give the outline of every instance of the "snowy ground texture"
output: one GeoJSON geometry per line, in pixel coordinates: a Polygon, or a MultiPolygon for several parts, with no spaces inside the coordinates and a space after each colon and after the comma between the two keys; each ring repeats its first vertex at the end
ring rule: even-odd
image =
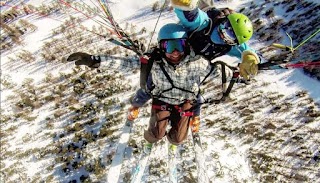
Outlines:
{"type": "MultiPolygon", "coordinates": [[[[92,20],[92,16],[97,18],[96,11],[102,15],[101,9],[90,1],[72,1],[71,5],[91,16],[85,16],[74,9],[65,6],[59,0],[25,0],[23,5],[20,1],[1,1],[1,15],[16,5],[17,16],[7,21],[6,25],[19,27],[24,32],[17,41],[6,37],[5,31],[1,28],[1,118],[1,127],[0,182],[107,182],[107,178],[116,150],[120,146],[119,139],[123,137],[123,130],[130,97],[138,89],[139,61],[133,52],[115,46],[80,26],[84,25],[87,29],[106,35],[108,30],[92,20]],[[73,63],[65,63],[67,55],[77,51],[110,56],[99,69],[90,69],[86,67],[75,67],[73,63]],[[35,8],[27,15],[22,5],[35,8]],[[26,20],[30,24],[23,24],[18,20],[26,20]],[[90,5],[92,10],[90,14],[86,5],[90,5]]],[[[300,69],[261,71],[249,85],[235,84],[230,99],[223,103],[214,105],[206,105],[202,107],[200,132],[207,172],[210,182],[232,183],[253,182],[279,182],[298,183],[303,182],[320,183],[320,81],[306,74],[300,69]]],[[[255,23],[256,33],[250,44],[256,49],[262,52],[264,57],[269,58],[278,52],[267,47],[274,41],[289,44],[285,31],[295,38],[295,44],[299,43],[319,27],[319,4],[311,0],[297,1],[254,1],[245,0],[241,1],[220,1],[215,4],[219,7],[229,7],[247,14],[255,23]]],[[[161,11],[151,11],[155,1],[112,0],[109,4],[114,17],[123,28],[136,38],[148,44],[151,38],[155,41],[157,35],[151,36],[161,11]]],[[[138,120],[134,124],[126,148],[127,152],[121,165],[120,178],[111,182],[130,182],[131,174],[142,152],[143,140],[143,131],[147,126],[151,106],[149,104],[141,109],[138,120]]],[[[168,182],[168,152],[166,139],[162,139],[153,149],[145,172],[141,182],[168,182]]],[[[198,178],[191,136],[179,147],[177,172],[179,182],[197,182],[198,178]]],[[[319,34],[301,47],[302,51],[296,58],[318,58],[319,34]]],[[[209,82],[202,88],[206,96],[221,97],[220,79],[209,82]]],[[[174,13],[168,8],[162,12],[156,31],[166,23],[177,21],[174,13]]],[[[218,59],[235,64],[240,61],[225,56],[218,59]]]]}

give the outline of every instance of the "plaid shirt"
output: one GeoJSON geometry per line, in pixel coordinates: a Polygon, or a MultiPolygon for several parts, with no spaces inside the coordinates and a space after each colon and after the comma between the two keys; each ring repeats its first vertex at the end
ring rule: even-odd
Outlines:
{"type": "MultiPolygon", "coordinates": [[[[170,65],[165,59],[161,60],[163,61],[164,68],[172,80],[175,87],[182,88],[191,92],[184,91],[176,88],[172,88],[171,84],[163,72],[160,67],[160,61],[154,61],[151,71],[152,80],[155,87],[152,91],[152,95],[160,97],[158,99],[169,104],[173,105],[177,105],[182,103],[186,100],[196,100],[196,96],[199,92],[199,90],[201,79],[209,74],[211,69],[209,62],[203,59],[198,56],[194,56],[193,52],[185,58],[185,59],[175,66],[170,65]]],[[[219,74],[215,67],[210,75],[211,76],[216,78],[219,74]]]]}

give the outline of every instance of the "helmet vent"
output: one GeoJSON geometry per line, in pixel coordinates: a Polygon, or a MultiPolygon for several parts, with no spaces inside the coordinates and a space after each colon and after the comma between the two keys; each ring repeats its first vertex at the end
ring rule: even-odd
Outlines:
{"type": "Polygon", "coordinates": [[[246,15],[239,13],[235,13],[228,15],[228,18],[232,27],[233,30],[237,38],[239,44],[241,44],[247,41],[251,38],[254,31],[253,30],[253,26],[250,20],[246,15]]]}

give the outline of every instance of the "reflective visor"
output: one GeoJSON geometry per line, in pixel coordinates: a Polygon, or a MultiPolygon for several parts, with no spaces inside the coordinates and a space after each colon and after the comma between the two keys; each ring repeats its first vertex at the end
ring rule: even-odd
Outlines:
{"type": "Polygon", "coordinates": [[[220,24],[219,27],[219,29],[222,34],[224,41],[225,41],[230,44],[230,43],[233,44],[237,43],[237,38],[229,21],[225,21],[225,22],[220,24]]]}
{"type": "Polygon", "coordinates": [[[185,50],[186,44],[186,40],[184,39],[173,39],[171,40],[165,40],[161,41],[161,49],[165,51],[167,53],[171,53],[175,50],[177,50],[179,52],[184,52],[185,50]]]}

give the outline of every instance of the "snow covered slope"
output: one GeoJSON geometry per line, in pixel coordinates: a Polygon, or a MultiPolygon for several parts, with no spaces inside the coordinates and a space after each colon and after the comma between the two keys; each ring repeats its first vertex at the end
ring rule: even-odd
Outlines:
{"type": "MultiPolygon", "coordinates": [[[[16,43],[9,38],[3,39],[7,46],[1,48],[1,173],[0,182],[105,182],[121,137],[130,97],[138,87],[139,61],[133,52],[115,46],[99,36],[83,30],[80,25],[84,25],[90,30],[96,30],[105,35],[109,31],[84,15],[56,0],[25,0],[25,5],[32,5],[34,12],[27,15],[19,1],[8,1],[1,9],[1,15],[17,4],[18,17],[10,16],[7,25],[16,25],[25,32],[16,43]],[[84,67],[75,67],[73,63],[66,63],[66,56],[77,51],[110,55],[98,71],[84,67]],[[21,19],[28,21],[31,25],[20,24],[21,19]]],[[[250,85],[237,84],[232,91],[232,99],[217,105],[203,105],[201,117],[202,121],[200,132],[209,179],[213,182],[319,182],[320,148],[320,81],[306,75],[298,68],[289,70],[261,71],[250,85]]],[[[271,57],[276,51],[264,51],[265,47],[271,44],[273,39],[277,39],[281,43],[289,44],[284,31],[295,37],[295,45],[306,38],[308,30],[320,24],[301,24],[299,18],[294,25],[275,30],[277,34],[268,29],[278,18],[282,18],[284,23],[288,23],[295,16],[311,9],[318,13],[319,4],[313,1],[244,1],[219,1],[218,8],[227,6],[250,15],[254,22],[260,18],[264,26],[258,28],[254,38],[250,43],[256,49],[264,52],[264,56],[271,57]],[[264,14],[276,4],[273,16],[269,17],[264,14]],[[285,12],[292,4],[281,2],[289,2],[298,4],[293,11],[285,12]],[[304,8],[299,7],[306,2],[311,2],[315,4],[304,8]],[[293,34],[299,26],[304,32],[293,34]],[[275,36],[269,41],[270,34],[275,36]]],[[[112,0],[109,4],[115,19],[126,30],[149,43],[153,29],[157,30],[166,23],[177,21],[174,13],[168,8],[163,11],[157,24],[160,11],[151,11],[155,1],[112,0]],[[144,26],[147,32],[141,33],[144,26]]],[[[141,148],[144,142],[143,131],[147,126],[150,109],[150,104],[141,109],[139,119],[135,124],[129,138],[126,157],[121,165],[120,182],[129,182],[132,170],[141,153],[141,148]]],[[[157,144],[151,155],[143,180],[147,182],[168,182],[166,161],[167,153],[164,140],[157,144]]],[[[178,162],[178,182],[197,182],[195,157],[190,137],[185,144],[179,147],[178,162]]],[[[206,94],[219,96],[220,92],[219,80],[208,83],[203,88],[206,94]]],[[[76,1],[71,4],[85,12],[89,12],[86,5],[101,10],[95,1],[76,1]]],[[[303,46],[302,51],[309,54],[308,47],[320,38],[317,36],[303,46]]],[[[237,63],[234,58],[223,56],[219,60],[237,63]]],[[[307,18],[310,22],[320,16],[307,18]]],[[[5,38],[5,33],[1,29],[1,36],[5,38]]],[[[156,33],[151,40],[156,41],[156,33]]],[[[90,17],[96,17],[93,12],[90,17]]]]}

